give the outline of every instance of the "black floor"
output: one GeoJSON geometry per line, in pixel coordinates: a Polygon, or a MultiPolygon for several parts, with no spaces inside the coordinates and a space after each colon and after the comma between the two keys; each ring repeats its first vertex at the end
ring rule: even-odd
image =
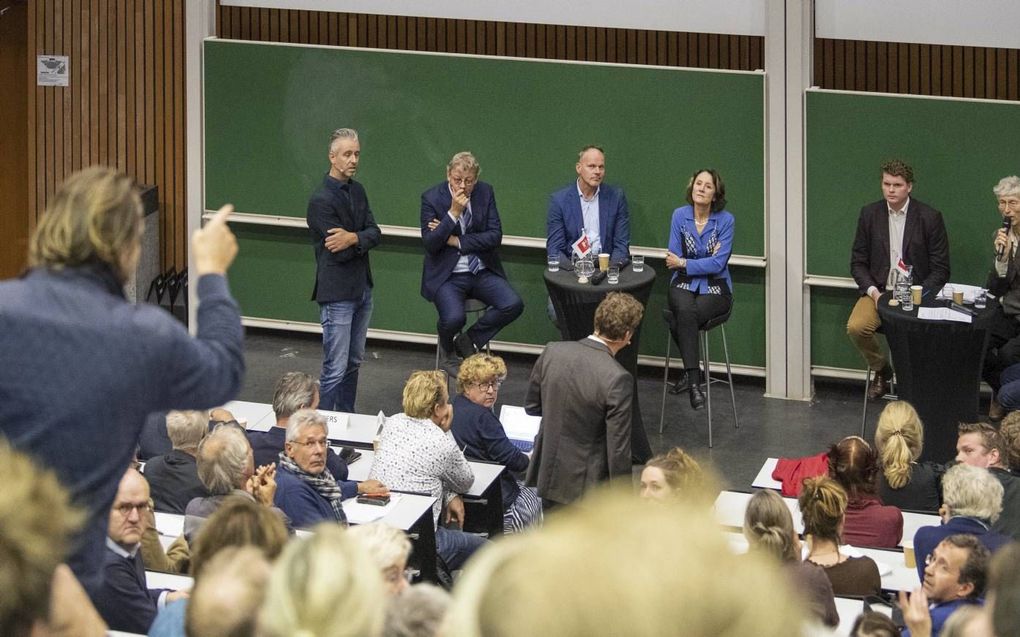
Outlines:
{"type": "MultiPolygon", "coordinates": [[[[796,457],[818,453],[848,434],[860,434],[863,387],[861,382],[818,381],[814,401],[808,402],[764,398],[764,379],[739,378],[735,384],[740,429],[733,428],[733,414],[726,385],[713,384],[713,449],[708,447],[707,411],[691,411],[686,394],[666,396],[665,432],[657,434],[662,392],[661,369],[640,368],[639,399],[652,450],[657,453],[678,445],[701,461],[709,461],[719,473],[725,488],[747,491],[766,457],[796,457]]],[[[321,336],[313,334],[299,334],[249,329],[246,338],[247,378],[239,399],[260,402],[271,402],[274,383],[285,371],[304,371],[318,377],[321,361],[321,336]]],[[[431,346],[370,340],[360,376],[357,412],[374,413],[382,409],[387,415],[401,411],[401,389],[410,370],[434,368],[435,349],[431,346]]],[[[499,404],[523,405],[527,380],[535,356],[495,352],[503,356],[510,370],[500,392],[499,404]]],[[[868,438],[873,436],[875,422],[883,403],[869,405],[868,438]]]]}

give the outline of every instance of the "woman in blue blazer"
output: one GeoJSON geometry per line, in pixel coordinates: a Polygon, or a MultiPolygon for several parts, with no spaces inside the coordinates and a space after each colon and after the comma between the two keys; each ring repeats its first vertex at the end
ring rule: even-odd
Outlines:
{"type": "Polygon", "coordinates": [[[713,169],[700,169],[693,174],[687,186],[686,195],[687,205],[676,209],[672,216],[666,266],[674,272],[670,283],[668,304],[676,319],[670,327],[672,335],[680,350],[689,384],[690,402],[694,409],[703,408],[705,400],[700,384],[698,329],[709,321],[729,313],[732,303],[732,284],[727,265],[733,246],[734,216],[726,210],[725,186],[718,172],[713,169]]]}

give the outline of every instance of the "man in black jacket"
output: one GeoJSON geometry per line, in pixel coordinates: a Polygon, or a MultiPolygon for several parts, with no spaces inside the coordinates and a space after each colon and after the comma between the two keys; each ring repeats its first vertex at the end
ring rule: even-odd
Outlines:
{"type": "Polygon", "coordinates": [[[144,470],[146,479],[149,483],[155,510],[182,515],[191,499],[210,495],[198,476],[195,456],[199,445],[208,431],[208,424],[205,412],[199,411],[171,411],[166,416],[166,430],[173,447],[171,451],[163,455],[150,459],[146,464],[144,470]]]}
{"type": "Polygon", "coordinates": [[[354,412],[359,368],[364,356],[365,342],[372,309],[372,280],[368,252],[379,243],[381,232],[373,217],[364,187],[353,179],[360,161],[360,144],[357,132],[352,129],[342,128],[332,132],[329,145],[330,168],[321,185],[309,201],[306,218],[316,256],[316,280],[311,299],[319,303],[323,337],[323,364],[320,376],[320,404],[324,410],[354,412]]]}

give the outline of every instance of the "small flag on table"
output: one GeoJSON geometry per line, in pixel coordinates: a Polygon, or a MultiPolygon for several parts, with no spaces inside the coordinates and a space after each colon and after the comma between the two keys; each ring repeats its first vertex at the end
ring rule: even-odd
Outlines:
{"type": "Polygon", "coordinates": [[[586,233],[583,233],[572,245],[573,252],[580,257],[585,257],[591,252],[591,245],[586,233]]]}

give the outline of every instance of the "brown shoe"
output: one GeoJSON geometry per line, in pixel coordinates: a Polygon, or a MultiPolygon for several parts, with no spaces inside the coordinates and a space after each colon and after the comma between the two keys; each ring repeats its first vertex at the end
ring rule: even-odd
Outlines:
{"type": "Polygon", "coordinates": [[[867,393],[869,400],[876,400],[887,394],[889,390],[889,380],[882,371],[877,371],[874,375],[868,389],[867,393]]]}
{"type": "Polygon", "coordinates": [[[1002,420],[1006,414],[1006,410],[999,404],[995,397],[993,397],[990,402],[988,417],[989,420],[994,423],[1002,420]]]}

